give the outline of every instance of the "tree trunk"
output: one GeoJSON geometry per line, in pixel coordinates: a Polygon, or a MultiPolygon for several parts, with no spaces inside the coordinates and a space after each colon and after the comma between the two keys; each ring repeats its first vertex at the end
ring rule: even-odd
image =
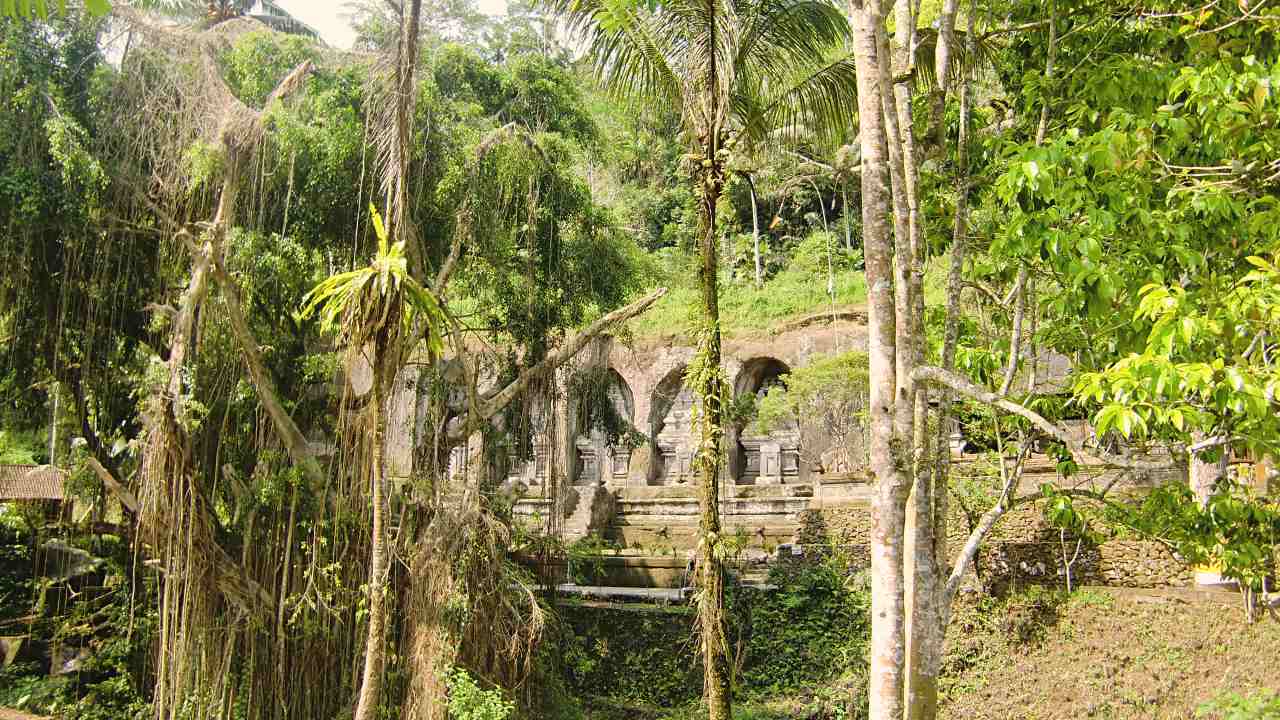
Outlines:
{"type": "MultiPolygon", "coordinates": [[[[702,205],[704,232],[701,241],[701,264],[699,276],[706,325],[700,350],[708,373],[699,391],[703,414],[699,464],[700,539],[698,548],[699,612],[704,664],[704,696],[710,720],[730,720],[731,708],[727,641],[723,608],[724,572],[719,550],[721,532],[718,501],[724,430],[723,426],[722,387],[719,369],[721,365],[721,336],[719,326],[716,228],[715,217],[717,201],[722,187],[722,170],[716,162],[711,169],[702,205]]],[[[718,143],[713,141],[709,155],[714,158],[718,143]]]]}
{"type": "Polygon", "coordinates": [[[415,93],[414,78],[418,60],[419,29],[422,0],[408,0],[401,9],[402,14],[395,75],[396,89],[394,124],[395,137],[394,156],[390,159],[394,164],[384,176],[384,185],[389,201],[388,224],[395,228],[394,237],[405,242],[406,256],[411,274],[425,285],[428,280],[421,241],[410,211],[409,171],[412,153],[413,133],[412,123],[415,93]]]}
{"type": "Polygon", "coordinates": [[[870,467],[875,485],[872,503],[871,557],[872,569],[872,631],[869,686],[870,719],[887,720],[903,717],[903,671],[905,650],[902,552],[907,484],[894,456],[894,412],[897,381],[892,251],[887,220],[889,213],[889,171],[878,28],[884,27],[878,0],[851,0],[850,9],[853,20],[853,43],[857,68],[862,179],[863,240],[868,291],[870,391],[869,395],[870,467]]]}
{"type": "Polygon", "coordinates": [[[749,191],[752,211],[753,231],[754,275],[755,286],[758,290],[762,285],[762,268],[760,246],[760,238],[758,208],[758,203],[753,181],[749,175],[746,175],[749,191]]]}
{"type": "MultiPolygon", "coordinates": [[[[1190,488],[1201,507],[1206,507],[1217,483],[1226,473],[1228,461],[1228,451],[1225,446],[1220,448],[1222,452],[1218,460],[1214,462],[1206,461],[1199,452],[1191,453],[1189,467],[1189,478],[1190,488]]],[[[1202,443],[1206,440],[1206,436],[1202,431],[1192,433],[1192,445],[1202,443]]]]}
{"type": "MultiPolygon", "coordinates": [[[[959,124],[956,154],[959,175],[955,213],[953,222],[951,255],[947,284],[947,296],[940,366],[948,372],[954,368],[959,329],[959,307],[963,281],[963,267],[967,248],[969,179],[968,174],[968,128],[970,113],[971,80],[966,77],[959,92],[959,124]]],[[[947,545],[950,459],[950,433],[952,409],[952,391],[942,387],[939,399],[938,418],[934,449],[933,476],[934,512],[933,524],[935,569],[941,582],[949,574],[947,545]]],[[[938,645],[922,648],[923,673],[936,678],[940,675],[946,627],[949,623],[949,599],[945,581],[936,584],[935,601],[938,645]]],[[[974,51],[976,31],[976,0],[971,0],[968,39],[970,57],[974,51]]],[[[954,26],[954,16],[948,21],[954,26]]]]}
{"type": "Polygon", "coordinates": [[[723,137],[722,79],[717,69],[718,43],[715,6],[711,5],[708,62],[706,69],[705,118],[700,149],[707,161],[704,172],[696,178],[695,196],[701,197],[701,264],[699,275],[705,321],[700,348],[703,376],[699,389],[702,413],[698,463],[701,479],[699,498],[700,524],[698,551],[699,606],[698,610],[704,661],[704,700],[707,706],[709,720],[731,720],[730,673],[724,611],[724,572],[720,549],[721,535],[718,500],[724,441],[721,365],[721,339],[718,304],[718,268],[716,222],[717,203],[724,188],[724,167],[720,152],[723,137]]]}
{"type": "Polygon", "coordinates": [[[844,215],[844,221],[843,226],[846,251],[851,254],[853,250],[852,244],[850,223],[849,222],[849,206],[847,196],[847,187],[842,183],[841,193],[842,203],[842,207],[844,215]]]}
{"type": "Polygon", "coordinates": [[[360,693],[353,720],[375,720],[380,704],[386,653],[385,634],[387,621],[386,596],[388,573],[388,562],[384,523],[385,519],[384,457],[385,429],[383,421],[386,388],[382,376],[382,357],[375,360],[373,398],[371,412],[374,426],[370,483],[372,513],[371,546],[368,594],[369,610],[364,663],[360,693]]]}

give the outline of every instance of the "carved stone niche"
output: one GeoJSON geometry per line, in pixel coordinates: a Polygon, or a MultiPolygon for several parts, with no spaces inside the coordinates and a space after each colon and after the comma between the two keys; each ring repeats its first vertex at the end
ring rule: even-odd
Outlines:
{"type": "Polygon", "coordinates": [[[590,435],[580,436],[575,441],[575,446],[579,462],[579,469],[576,484],[581,485],[593,486],[599,484],[601,476],[600,470],[598,441],[590,435]]]}
{"type": "Polygon", "coordinates": [[[610,446],[608,483],[612,485],[621,486],[625,485],[628,478],[632,449],[624,446],[610,446]]]}
{"type": "Polygon", "coordinates": [[[743,435],[739,441],[745,450],[745,464],[740,480],[743,484],[781,484],[794,479],[799,475],[799,459],[798,444],[792,434],[771,434],[769,435],[743,435]]]}
{"type": "Polygon", "coordinates": [[[545,434],[540,433],[534,436],[532,443],[533,457],[527,460],[511,462],[507,478],[511,481],[519,481],[531,486],[545,484],[548,475],[549,457],[549,446],[545,434]]]}
{"type": "Polygon", "coordinates": [[[664,419],[661,432],[656,436],[656,442],[662,461],[661,473],[656,484],[667,485],[687,482],[692,472],[691,464],[693,453],[691,434],[692,409],[695,401],[693,394],[688,388],[681,388],[664,419]]]}

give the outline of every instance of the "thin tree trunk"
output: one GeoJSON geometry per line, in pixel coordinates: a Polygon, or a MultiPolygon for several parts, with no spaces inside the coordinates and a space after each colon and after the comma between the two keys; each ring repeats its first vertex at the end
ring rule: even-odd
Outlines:
{"type": "Polygon", "coordinates": [[[1009,356],[1001,387],[998,394],[1004,396],[1008,394],[1013,384],[1020,359],[1022,338],[1026,304],[1026,288],[1029,276],[1029,269],[1024,265],[1019,271],[1013,290],[1014,312],[1011,331],[1009,356]]]}
{"type": "Polygon", "coordinates": [[[374,720],[377,716],[381,698],[386,653],[385,636],[387,621],[386,595],[388,572],[388,562],[384,523],[385,519],[384,457],[385,431],[383,420],[386,390],[382,377],[382,358],[375,359],[373,404],[371,414],[374,425],[370,485],[372,512],[371,545],[368,596],[369,610],[364,663],[360,693],[353,720],[374,720]]]}
{"type": "MultiPolygon", "coordinates": [[[[1056,17],[1057,5],[1056,0],[1050,0],[1049,9],[1048,28],[1049,32],[1045,73],[1045,81],[1050,84],[1055,74],[1055,65],[1057,49],[1057,28],[1056,17]]],[[[1047,132],[1050,104],[1047,96],[1043,101],[1035,139],[1036,146],[1042,145],[1047,132]]]]}
{"type": "Polygon", "coordinates": [[[746,177],[749,189],[752,213],[753,231],[754,274],[755,288],[762,288],[762,267],[760,245],[760,237],[758,207],[758,201],[752,178],[748,173],[746,177]]]}
{"type": "MultiPolygon", "coordinates": [[[[927,134],[937,148],[942,148],[945,141],[945,123],[943,122],[946,96],[950,86],[949,79],[955,42],[955,26],[959,0],[944,0],[938,23],[938,39],[935,57],[935,81],[930,96],[930,107],[927,134]]],[[[965,37],[972,38],[975,32],[975,16],[971,12],[969,20],[969,31],[965,37]]],[[[973,63],[973,55],[971,51],[968,55],[968,62],[973,63]]],[[[973,50],[971,42],[969,49],[973,50]]]]}
{"type": "Polygon", "coordinates": [[[857,68],[862,170],[863,241],[868,291],[870,391],[869,395],[870,467],[875,485],[872,502],[871,556],[872,572],[872,637],[868,689],[871,720],[892,720],[903,716],[903,671],[905,651],[902,554],[907,484],[893,452],[895,395],[897,390],[894,291],[891,242],[887,220],[890,209],[890,180],[878,29],[884,27],[878,0],[850,0],[850,13],[853,19],[853,43],[857,68]]]}
{"type": "Polygon", "coordinates": [[[847,196],[847,184],[842,184],[841,192],[842,206],[844,217],[844,221],[843,226],[846,251],[852,253],[853,249],[852,245],[851,230],[849,219],[849,206],[847,196]]]}
{"type": "Polygon", "coordinates": [[[396,94],[394,110],[395,136],[394,156],[390,159],[393,164],[384,180],[385,189],[390,199],[388,224],[393,226],[395,237],[405,242],[407,258],[411,274],[425,285],[428,280],[421,241],[410,213],[409,171],[411,159],[413,136],[412,124],[415,92],[414,79],[418,58],[419,30],[422,0],[408,0],[402,8],[401,26],[395,78],[396,94]]]}
{"type": "Polygon", "coordinates": [[[703,204],[707,231],[702,235],[700,283],[707,327],[704,331],[702,352],[707,368],[713,368],[699,391],[704,412],[699,502],[700,506],[699,579],[699,612],[704,658],[704,693],[710,720],[727,720],[731,717],[726,633],[723,611],[724,573],[719,550],[721,532],[718,501],[723,438],[723,409],[721,405],[721,383],[718,370],[722,361],[718,306],[717,252],[715,230],[716,189],[710,190],[703,204]]]}
{"type": "Polygon", "coordinates": [[[724,438],[721,376],[721,339],[718,304],[718,272],[716,210],[724,185],[724,168],[720,153],[724,109],[720,105],[721,80],[717,68],[716,8],[712,3],[708,15],[710,19],[707,76],[705,137],[701,150],[710,162],[695,191],[702,199],[701,267],[699,273],[705,324],[702,349],[705,377],[700,391],[703,416],[699,463],[701,472],[700,503],[700,536],[698,549],[699,617],[704,663],[704,700],[707,706],[709,720],[731,720],[730,672],[724,608],[724,572],[720,548],[721,533],[718,500],[724,438]]]}
{"type": "MultiPolygon", "coordinates": [[[[945,579],[948,573],[948,520],[952,393],[949,388],[941,388],[932,472],[933,482],[933,541],[934,569],[940,582],[935,583],[935,620],[938,629],[933,637],[939,641],[935,644],[926,643],[921,649],[922,674],[936,678],[940,676],[946,628],[949,621],[948,602],[945,579]]],[[[952,232],[952,245],[947,284],[947,301],[944,323],[944,337],[940,361],[943,369],[949,371],[954,368],[959,329],[959,304],[963,281],[963,267],[967,248],[969,179],[968,172],[968,128],[970,112],[972,81],[967,75],[959,92],[959,124],[956,155],[959,172],[956,207],[952,232]]],[[[976,0],[971,0],[968,37],[969,53],[972,57],[976,31],[976,0]]],[[[954,15],[948,20],[945,16],[941,24],[954,28],[954,15]]],[[[949,2],[943,7],[954,12],[954,6],[949,2]]]]}

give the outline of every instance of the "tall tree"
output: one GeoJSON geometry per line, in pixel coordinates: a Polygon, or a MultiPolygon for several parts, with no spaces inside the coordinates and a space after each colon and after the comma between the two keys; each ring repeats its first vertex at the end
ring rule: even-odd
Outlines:
{"type": "Polygon", "coordinates": [[[909,487],[901,457],[896,454],[894,415],[897,358],[892,243],[890,232],[890,179],[879,39],[884,23],[879,0],[852,0],[850,4],[858,79],[859,132],[862,161],[863,242],[868,292],[868,316],[870,468],[875,487],[872,503],[871,555],[872,585],[872,632],[869,688],[870,718],[901,718],[903,711],[904,618],[903,535],[906,499],[909,487]]]}
{"type": "Polygon", "coordinates": [[[718,251],[717,206],[725,190],[726,168],[737,142],[759,140],[771,129],[838,134],[854,113],[855,82],[851,57],[835,49],[848,36],[847,22],[835,6],[819,0],[679,0],[641,4],[608,0],[554,0],[550,3],[588,43],[602,82],[619,95],[632,100],[664,103],[680,109],[694,193],[698,201],[701,309],[698,361],[689,376],[700,394],[698,473],[700,477],[699,610],[705,672],[704,695],[712,720],[729,718],[730,683],[723,611],[723,574],[718,500],[724,438],[723,415],[724,388],[718,302],[718,251]]]}
{"type": "Polygon", "coordinates": [[[373,209],[373,221],[378,241],[377,253],[370,265],[326,279],[309,294],[304,314],[318,313],[325,329],[335,332],[351,357],[363,353],[372,372],[371,447],[368,470],[372,513],[368,594],[369,610],[363,674],[354,720],[372,720],[378,715],[386,653],[387,606],[390,562],[387,533],[387,485],[385,447],[388,402],[394,378],[404,362],[406,353],[414,350],[413,337],[419,332],[425,339],[426,357],[429,362],[441,354],[444,317],[439,301],[410,276],[403,241],[390,244],[379,214],[373,209]]]}

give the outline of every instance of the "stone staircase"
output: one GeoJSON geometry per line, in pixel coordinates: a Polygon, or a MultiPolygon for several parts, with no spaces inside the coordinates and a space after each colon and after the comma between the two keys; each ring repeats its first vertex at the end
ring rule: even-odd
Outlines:
{"type": "MultiPolygon", "coordinates": [[[[624,548],[689,550],[695,547],[700,517],[696,489],[691,486],[663,486],[659,487],[629,487],[619,491],[616,512],[604,535],[624,548]]],[[[727,534],[741,537],[748,550],[769,552],[779,544],[792,542],[800,525],[800,514],[811,507],[813,485],[727,486],[720,500],[721,524],[727,534]]]]}

